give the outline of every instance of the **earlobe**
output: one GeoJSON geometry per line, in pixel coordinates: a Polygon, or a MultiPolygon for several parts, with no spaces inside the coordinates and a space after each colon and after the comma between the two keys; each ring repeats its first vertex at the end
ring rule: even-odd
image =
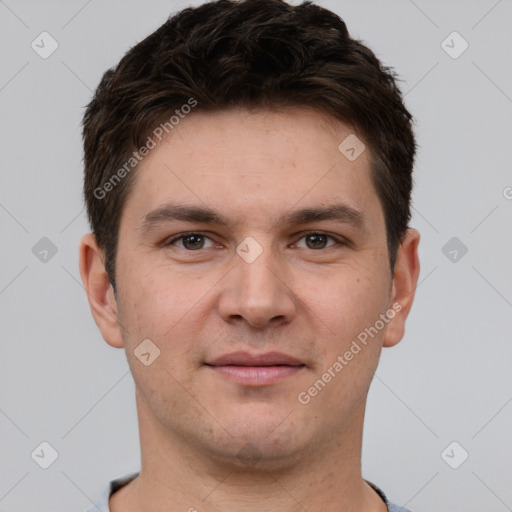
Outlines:
{"type": "Polygon", "coordinates": [[[103,251],[98,245],[93,234],[86,234],[81,240],[79,249],[80,257],[80,273],[90,306],[92,315],[106,342],[110,345],[117,348],[122,348],[123,344],[120,326],[118,320],[118,311],[115,297],[105,269],[103,251]]]}
{"type": "Polygon", "coordinates": [[[406,319],[411,309],[417,285],[420,268],[418,254],[418,247],[420,236],[418,232],[414,229],[408,229],[398,250],[394,271],[392,284],[390,309],[394,309],[396,313],[393,319],[389,323],[384,337],[383,346],[388,347],[396,345],[404,337],[406,319]]]}

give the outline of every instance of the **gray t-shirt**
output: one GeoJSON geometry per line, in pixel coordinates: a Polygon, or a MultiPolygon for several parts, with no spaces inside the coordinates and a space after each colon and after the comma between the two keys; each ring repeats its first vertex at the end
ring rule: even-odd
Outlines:
{"type": "MultiPolygon", "coordinates": [[[[112,494],[138,476],[138,471],[115,479],[109,482],[104,488],[97,502],[84,512],[110,512],[109,505],[109,499],[112,494]]],[[[383,491],[378,488],[375,484],[367,481],[368,484],[376,491],[386,504],[389,512],[411,512],[411,511],[403,507],[398,506],[389,502],[383,491]]]]}

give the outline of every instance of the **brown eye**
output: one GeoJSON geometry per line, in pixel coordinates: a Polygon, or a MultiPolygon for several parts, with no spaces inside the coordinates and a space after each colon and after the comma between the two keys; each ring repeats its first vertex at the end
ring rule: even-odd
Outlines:
{"type": "Polygon", "coordinates": [[[297,244],[298,247],[303,248],[316,250],[325,249],[340,243],[331,236],[325,234],[319,233],[309,233],[302,237],[297,244]],[[301,243],[305,239],[305,244],[301,243]]]}
{"type": "Polygon", "coordinates": [[[306,244],[309,248],[314,249],[320,249],[325,248],[325,247],[327,243],[327,236],[325,235],[317,234],[313,234],[311,235],[307,235],[306,238],[306,244]]]}
{"type": "Polygon", "coordinates": [[[204,246],[204,237],[201,235],[189,235],[184,237],[183,238],[183,246],[187,249],[193,250],[200,249],[204,246]]]}
{"type": "Polygon", "coordinates": [[[167,245],[171,246],[173,245],[189,251],[194,251],[202,249],[214,247],[213,241],[208,237],[202,234],[198,233],[189,233],[187,234],[183,234],[174,238],[167,245]]]}

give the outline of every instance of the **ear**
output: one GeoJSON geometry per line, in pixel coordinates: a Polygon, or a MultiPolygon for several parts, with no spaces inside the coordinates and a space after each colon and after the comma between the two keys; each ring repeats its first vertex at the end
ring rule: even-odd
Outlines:
{"type": "Polygon", "coordinates": [[[388,324],[384,338],[383,346],[388,347],[394,346],[403,338],[405,330],[405,323],[413,302],[420,269],[418,254],[418,247],[420,236],[416,230],[412,229],[408,229],[398,250],[393,276],[391,296],[390,310],[394,310],[396,314],[388,324]]]}
{"type": "Polygon", "coordinates": [[[101,332],[103,337],[108,344],[116,348],[122,348],[123,344],[120,326],[118,320],[118,309],[112,286],[109,281],[107,273],[105,269],[103,250],[98,246],[94,234],[88,234],[82,237],[79,250],[80,258],[80,273],[94,319],[101,332]]]}

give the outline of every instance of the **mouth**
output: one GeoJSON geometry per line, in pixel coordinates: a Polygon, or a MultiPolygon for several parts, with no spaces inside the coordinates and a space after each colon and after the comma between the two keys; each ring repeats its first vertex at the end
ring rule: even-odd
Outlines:
{"type": "Polygon", "coordinates": [[[306,365],[295,358],[285,354],[274,352],[256,355],[243,352],[236,352],[225,355],[204,364],[220,376],[245,386],[267,386],[273,384],[290,377],[296,375],[304,369],[306,365]]]}

